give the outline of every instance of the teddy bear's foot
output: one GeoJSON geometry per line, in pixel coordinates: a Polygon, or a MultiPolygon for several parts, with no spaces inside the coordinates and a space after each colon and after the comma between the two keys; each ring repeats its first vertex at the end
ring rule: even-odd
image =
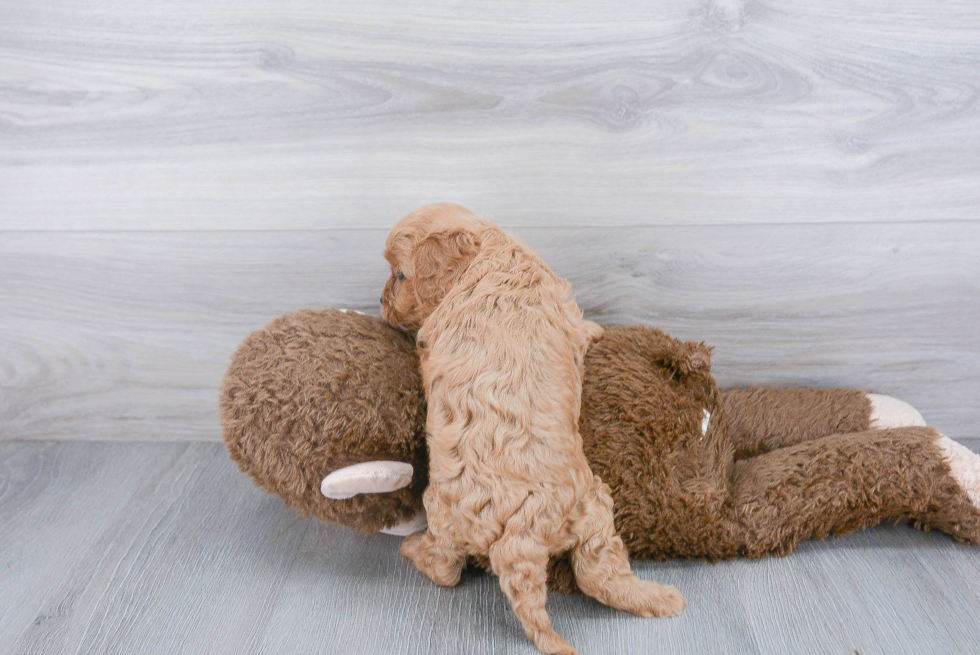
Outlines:
{"type": "Polygon", "coordinates": [[[890,396],[868,393],[867,397],[871,404],[871,411],[869,419],[869,428],[874,429],[884,429],[906,427],[925,427],[926,423],[921,414],[910,404],[890,396]]]}
{"type": "Polygon", "coordinates": [[[949,467],[951,475],[967,495],[974,507],[980,508],[980,456],[961,444],[941,434],[935,442],[942,452],[943,459],[949,467]]]}
{"type": "Polygon", "coordinates": [[[936,432],[932,444],[940,471],[936,471],[936,475],[929,485],[929,505],[910,515],[917,527],[941,530],[962,542],[980,546],[980,456],[961,444],[936,432]]]}

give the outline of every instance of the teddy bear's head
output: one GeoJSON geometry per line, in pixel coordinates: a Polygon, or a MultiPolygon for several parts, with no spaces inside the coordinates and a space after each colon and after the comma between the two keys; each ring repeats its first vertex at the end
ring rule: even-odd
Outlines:
{"type": "MultiPolygon", "coordinates": [[[[427,483],[427,458],[424,433],[426,407],[418,358],[412,337],[375,318],[335,309],[299,311],[283,315],[247,337],[236,350],[220,390],[220,414],[223,425],[223,437],[233,460],[261,487],[284,498],[286,504],[308,515],[342,524],[369,533],[405,523],[422,514],[422,493],[427,483]],[[321,492],[321,480],[333,473],[333,479],[353,473],[355,490],[366,462],[400,466],[404,479],[392,486],[402,487],[387,493],[334,494],[330,499],[321,492]]],[[[369,477],[378,471],[367,470],[369,477]]]]}

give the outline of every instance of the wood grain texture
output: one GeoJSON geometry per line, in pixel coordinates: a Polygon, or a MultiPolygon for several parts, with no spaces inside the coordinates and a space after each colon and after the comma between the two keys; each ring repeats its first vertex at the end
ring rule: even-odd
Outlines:
{"type": "MultiPolygon", "coordinates": [[[[0,1],[0,650],[14,654],[534,653],[491,577],[468,576],[457,590],[435,588],[398,556],[397,539],[301,520],[255,487],[231,463],[217,441],[216,390],[231,353],[244,336],[280,313],[304,307],[345,306],[376,313],[375,299],[387,272],[379,255],[386,230],[398,217],[426,202],[455,199],[520,234],[573,283],[589,317],[608,323],[645,323],[715,344],[719,382],[858,386],[907,399],[952,437],[979,437],[980,356],[980,6],[973,0],[877,3],[733,0],[524,3],[226,0],[135,3],[0,1]]],[[[552,598],[549,606],[558,629],[585,653],[978,653],[979,552],[939,535],[888,527],[804,546],[791,558],[758,562],[637,564],[639,575],[678,585],[692,602],[682,619],[660,621],[624,617],[583,598],[552,598]]]]}
{"type": "MultiPolygon", "coordinates": [[[[398,554],[398,538],[382,535],[364,536],[332,524],[300,520],[275,497],[264,494],[237,470],[220,444],[75,442],[0,442],[0,642],[8,654],[95,653],[102,655],[161,655],[178,652],[223,655],[318,653],[393,655],[535,654],[492,577],[469,572],[457,589],[437,588],[398,554]]],[[[662,652],[683,655],[818,653],[906,654],[978,651],[980,638],[975,619],[980,609],[980,561],[976,547],[964,546],[939,533],[921,533],[904,526],[886,526],[844,537],[805,543],[791,557],[712,564],[697,561],[641,562],[633,564],[638,576],[678,585],[691,601],[683,616],[672,620],[644,619],[621,614],[583,597],[550,597],[549,611],[559,631],[584,653],[662,652]]],[[[980,440],[966,442],[976,450],[980,440]]]]}
{"type": "MultiPolygon", "coordinates": [[[[681,338],[704,340],[716,346],[714,371],[721,384],[851,386],[894,395],[915,404],[931,423],[953,437],[977,437],[980,357],[980,224],[970,222],[909,225],[825,225],[602,229],[524,229],[517,232],[573,284],[586,316],[607,324],[654,324],[681,338]]],[[[218,439],[217,388],[234,348],[246,335],[281,313],[307,307],[348,307],[377,314],[377,297],[388,272],[380,254],[386,230],[327,231],[112,233],[6,233],[0,243],[0,389],[0,439],[218,439]]]]}
{"type": "Polygon", "coordinates": [[[974,0],[954,0],[928,5],[912,0],[881,3],[721,0],[600,4],[586,0],[554,4],[419,2],[297,0],[274,8],[259,0],[126,5],[95,0],[67,3],[0,1],[0,230],[285,229],[386,226],[418,205],[454,199],[511,226],[656,225],[977,220],[980,191],[980,8],[974,0]]]}

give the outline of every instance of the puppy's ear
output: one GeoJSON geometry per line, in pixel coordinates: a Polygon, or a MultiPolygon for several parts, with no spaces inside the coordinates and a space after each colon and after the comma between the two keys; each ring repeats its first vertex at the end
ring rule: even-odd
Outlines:
{"type": "Polygon", "coordinates": [[[456,230],[448,232],[438,232],[431,234],[416,245],[412,252],[412,263],[414,274],[413,285],[420,304],[431,311],[442,299],[449,290],[461,277],[479,251],[480,241],[477,235],[467,231],[456,230]]]}

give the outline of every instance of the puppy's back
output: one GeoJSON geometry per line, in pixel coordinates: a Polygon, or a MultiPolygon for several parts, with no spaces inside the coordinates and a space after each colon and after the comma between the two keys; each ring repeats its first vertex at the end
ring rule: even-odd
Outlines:
{"type": "Polygon", "coordinates": [[[570,298],[570,287],[550,270],[535,252],[496,229],[461,281],[424,324],[418,339],[424,346],[423,367],[430,407],[430,434],[445,435],[445,443],[430,444],[438,460],[443,446],[460,464],[469,463],[482,472],[567,483],[570,468],[587,468],[577,427],[581,397],[582,359],[589,338],[596,334],[570,298]]]}

